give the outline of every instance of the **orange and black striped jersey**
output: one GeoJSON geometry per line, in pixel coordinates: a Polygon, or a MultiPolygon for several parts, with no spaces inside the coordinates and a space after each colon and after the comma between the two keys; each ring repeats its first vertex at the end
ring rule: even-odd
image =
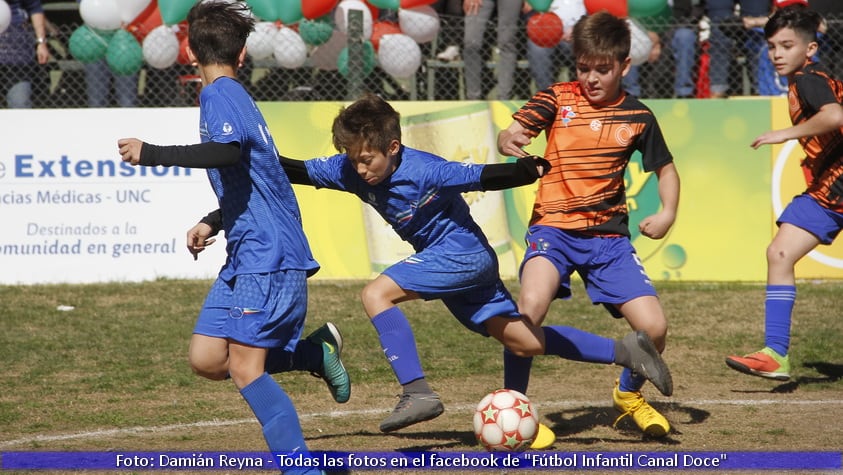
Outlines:
{"type": "Polygon", "coordinates": [[[595,235],[629,235],[624,176],[630,158],[636,150],[641,152],[644,171],[653,171],[673,161],[655,116],[646,106],[633,97],[623,94],[614,103],[597,107],[591,104],[582,93],[578,81],[555,84],[537,93],[512,116],[533,138],[545,130],[547,146],[544,156],[552,165],[551,171],[540,179],[530,225],[543,225],[595,235]]]}
{"type": "MultiPolygon", "coordinates": [[[[802,162],[803,169],[808,187],[806,192],[825,207],[839,213],[843,213],[843,127],[822,135],[805,137],[798,139],[806,155],[802,162]]],[[[843,104],[843,82],[835,78],[819,64],[810,63],[796,74],[788,89],[789,114],[794,125],[807,121],[825,105],[831,103],[843,104]]]]}

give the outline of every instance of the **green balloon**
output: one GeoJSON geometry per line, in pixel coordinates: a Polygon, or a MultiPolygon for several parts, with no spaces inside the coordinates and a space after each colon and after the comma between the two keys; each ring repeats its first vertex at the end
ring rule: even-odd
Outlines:
{"type": "Polygon", "coordinates": [[[368,0],[368,3],[380,9],[391,10],[398,10],[400,7],[400,0],[368,0]]]}
{"type": "Polygon", "coordinates": [[[305,19],[299,23],[299,33],[302,39],[306,44],[316,46],[321,45],[329,41],[333,33],[333,24],[330,14],[319,18],[311,20],[305,19]]]}
{"type": "MultiPolygon", "coordinates": [[[[374,69],[376,61],[376,55],[373,44],[369,41],[363,41],[363,75],[368,76],[374,69]]],[[[348,47],[345,47],[340,53],[337,61],[338,63],[338,70],[342,76],[347,77],[349,73],[349,54],[348,47]]]]}
{"type": "Polygon", "coordinates": [[[667,0],[628,0],[628,10],[629,16],[636,18],[648,17],[651,16],[656,15],[663,11],[667,4],[667,0]]]}
{"type": "Polygon", "coordinates": [[[68,46],[71,54],[74,58],[83,63],[90,63],[95,62],[105,57],[109,42],[112,35],[106,36],[86,25],[82,25],[75,30],[70,36],[68,46]]]}
{"type": "Polygon", "coordinates": [[[276,1],[270,0],[246,0],[254,15],[265,21],[276,21],[279,17],[278,6],[276,1]]]}
{"type": "Polygon", "coordinates": [[[186,19],[187,15],[197,0],[158,0],[158,8],[164,24],[169,25],[174,25],[186,19]]]}
{"type": "Polygon", "coordinates": [[[532,7],[533,10],[540,12],[548,12],[552,3],[552,0],[528,0],[528,4],[532,7]]]}
{"type": "Polygon", "coordinates": [[[303,18],[302,7],[302,0],[277,0],[279,4],[278,9],[278,18],[282,24],[289,25],[296,23],[303,18]]]}
{"type": "Polygon", "coordinates": [[[114,73],[120,75],[131,75],[137,73],[143,67],[143,56],[142,47],[133,35],[127,31],[121,29],[116,32],[109,44],[105,55],[107,64],[114,73]]]}

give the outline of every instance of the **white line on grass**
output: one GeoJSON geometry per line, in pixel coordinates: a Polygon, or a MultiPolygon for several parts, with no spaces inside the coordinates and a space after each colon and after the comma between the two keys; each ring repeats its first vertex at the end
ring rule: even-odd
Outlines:
{"type": "MultiPolygon", "coordinates": [[[[0,448],[5,448],[41,442],[49,442],[67,440],[104,438],[108,437],[146,433],[165,433],[188,429],[207,427],[219,427],[258,423],[254,418],[246,419],[198,421],[200,422],[147,427],[135,427],[90,431],[67,434],[53,435],[39,435],[6,441],[0,441],[0,448]]],[[[813,406],[832,405],[843,405],[843,399],[808,400],[750,399],[726,400],[706,399],[693,399],[689,400],[673,400],[657,401],[666,404],[679,404],[689,406],[720,406],[735,405],[742,406],[765,405],[813,406]]],[[[375,414],[382,415],[388,413],[390,409],[367,409],[306,413],[298,415],[302,420],[319,417],[334,417],[355,416],[375,414]]],[[[537,406],[544,408],[555,407],[598,407],[606,405],[606,401],[570,401],[561,401],[543,402],[537,406]]],[[[474,404],[448,405],[450,410],[462,411],[474,410],[474,404]]]]}

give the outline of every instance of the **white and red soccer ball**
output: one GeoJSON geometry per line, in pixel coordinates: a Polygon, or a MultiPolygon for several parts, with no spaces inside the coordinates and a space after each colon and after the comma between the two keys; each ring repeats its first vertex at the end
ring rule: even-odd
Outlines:
{"type": "Polygon", "coordinates": [[[479,403],[476,408],[473,419],[474,433],[479,443],[489,450],[496,451],[516,451],[528,449],[537,434],[539,425],[538,416],[527,396],[517,391],[508,389],[499,389],[486,395],[479,403]]]}

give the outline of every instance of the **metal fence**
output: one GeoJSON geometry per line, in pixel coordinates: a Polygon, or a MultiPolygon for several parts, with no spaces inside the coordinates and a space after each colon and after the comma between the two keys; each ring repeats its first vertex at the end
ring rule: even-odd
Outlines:
{"type": "MultiPolygon", "coordinates": [[[[258,101],[291,101],[346,100],[362,90],[375,92],[390,100],[464,100],[464,70],[461,56],[437,57],[452,45],[451,54],[462,45],[462,17],[439,15],[439,31],[434,39],[420,44],[421,60],[414,74],[396,79],[369,57],[363,65],[349,64],[348,69],[358,65],[363,71],[360,83],[351,84],[348,73],[330,62],[336,55],[325,54],[326,45],[316,47],[308,46],[307,59],[301,67],[285,68],[274,58],[249,59],[240,72],[242,81],[258,101]],[[329,60],[314,58],[316,48],[323,48],[323,53],[329,60]]],[[[97,66],[81,62],[71,54],[68,44],[72,35],[83,24],[77,15],[57,22],[48,10],[48,18],[52,23],[48,40],[53,58],[47,65],[24,65],[32,82],[34,108],[65,108],[90,107],[89,85],[108,92],[103,106],[172,107],[196,105],[200,84],[194,67],[177,62],[168,67],[158,68],[145,63],[136,75],[122,78],[109,69],[97,76],[93,70],[97,66]],[[120,91],[128,80],[129,98],[120,91]]],[[[676,98],[674,83],[677,68],[672,47],[673,34],[680,28],[693,31],[695,40],[691,71],[694,87],[691,97],[707,97],[706,50],[711,31],[699,18],[675,19],[670,17],[661,24],[649,24],[648,28],[659,33],[661,49],[658,59],[638,66],[638,95],[644,98],[676,98]]],[[[729,42],[729,81],[727,94],[731,96],[759,94],[760,61],[765,52],[763,39],[758,44],[758,34],[745,29],[737,17],[719,26],[729,42]]],[[[526,17],[519,27],[519,46],[521,50],[515,74],[515,86],[511,99],[524,101],[535,92],[536,86],[527,52],[526,17]]],[[[820,59],[839,74],[843,64],[843,36],[843,17],[828,19],[828,30],[822,40],[820,59]]],[[[497,99],[495,71],[497,60],[494,18],[486,30],[485,94],[488,99],[497,99]]],[[[553,56],[554,76],[557,80],[573,79],[572,63],[564,48],[557,48],[560,53],[553,56]]],[[[346,45],[332,45],[341,49],[346,45]]]]}

